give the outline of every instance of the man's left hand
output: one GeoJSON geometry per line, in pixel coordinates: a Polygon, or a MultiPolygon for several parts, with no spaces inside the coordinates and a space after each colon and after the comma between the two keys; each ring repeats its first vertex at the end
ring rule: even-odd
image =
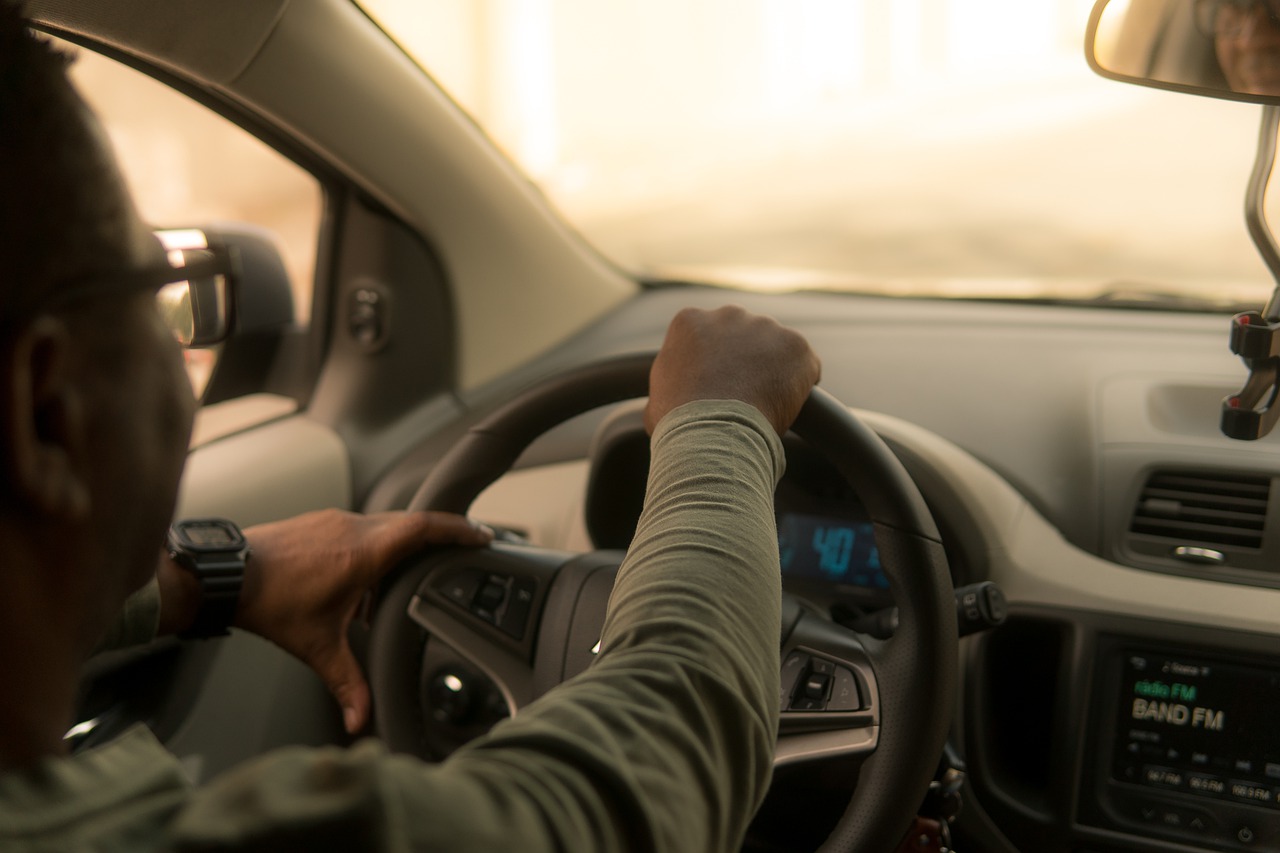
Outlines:
{"type": "Polygon", "coordinates": [[[390,512],[365,515],[337,510],[322,510],[244,530],[252,551],[234,625],[264,637],[304,661],[318,673],[341,706],[346,730],[353,734],[366,726],[371,704],[369,685],[349,646],[347,630],[367,591],[391,568],[414,553],[432,545],[482,546],[491,542],[492,532],[457,515],[432,512],[390,512]]]}

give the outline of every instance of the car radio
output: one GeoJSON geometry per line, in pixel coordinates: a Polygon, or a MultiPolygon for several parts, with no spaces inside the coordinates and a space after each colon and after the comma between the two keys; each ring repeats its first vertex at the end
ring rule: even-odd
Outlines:
{"type": "Polygon", "coordinates": [[[1094,767],[1087,778],[1082,818],[1115,829],[1177,840],[1186,844],[1227,849],[1280,850],[1280,668],[1260,661],[1220,658],[1208,653],[1116,643],[1101,655],[1100,710],[1094,724],[1100,728],[1094,767]]]}

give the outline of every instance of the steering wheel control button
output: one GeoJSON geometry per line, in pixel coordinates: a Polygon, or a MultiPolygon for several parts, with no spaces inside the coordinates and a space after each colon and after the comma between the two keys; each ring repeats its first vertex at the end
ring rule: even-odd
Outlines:
{"type": "Polygon", "coordinates": [[[810,668],[813,673],[830,676],[835,674],[836,666],[833,662],[820,658],[813,658],[810,668]]]}
{"type": "Polygon", "coordinates": [[[526,631],[537,582],[528,578],[516,578],[512,582],[506,608],[499,621],[499,628],[516,640],[522,640],[526,631]]]}
{"type": "Polygon", "coordinates": [[[857,683],[851,671],[843,667],[837,667],[833,681],[829,700],[827,704],[827,710],[834,712],[849,712],[861,709],[862,705],[857,683]]]}
{"type": "Polygon", "coordinates": [[[780,688],[780,707],[782,711],[801,712],[855,712],[863,707],[857,679],[851,670],[829,660],[793,650],[782,664],[780,688]]]}
{"type": "Polygon", "coordinates": [[[475,569],[467,569],[451,574],[444,585],[439,588],[441,593],[448,599],[469,610],[481,583],[485,577],[485,573],[475,569]]]}
{"type": "Polygon", "coordinates": [[[490,575],[481,587],[472,603],[472,611],[474,615],[496,624],[497,620],[496,613],[506,599],[508,579],[498,575],[490,575]]]}
{"type": "Polygon", "coordinates": [[[804,684],[802,694],[803,698],[818,702],[825,703],[831,684],[831,676],[826,674],[814,672],[809,675],[804,684]]]}
{"type": "Polygon", "coordinates": [[[834,670],[834,666],[823,660],[805,655],[802,662],[803,665],[796,679],[794,688],[790,692],[790,705],[784,705],[783,710],[802,712],[825,711],[827,695],[830,685],[830,673],[822,671],[829,668],[834,670]]]}
{"type": "Polygon", "coordinates": [[[494,573],[478,569],[462,569],[448,575],[443,582],[435,585],[436,591],[446,599],[463,608],[476,617],[496,627],[516,641],[522,641],[526,635],[537,590],[537,581],[533,578],[494,573]]]}

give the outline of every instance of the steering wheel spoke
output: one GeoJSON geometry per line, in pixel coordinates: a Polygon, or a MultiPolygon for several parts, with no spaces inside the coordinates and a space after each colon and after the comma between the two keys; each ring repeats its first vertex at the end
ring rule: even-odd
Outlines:
{"type": "Polygon", "coordinates": [[[511,715],[534,699],[533,656],[540,612],[562,566],[572,561],[576,555],[525,546],[497,544],[486,550],[457,549],[433,556],[417,574],[421,578],[405,609],[409,619],[429,635],[458,651],[498,687],[511,715]]]}
{"type": "Polygon", "coordinates": [[[782,765],[841,756],[870,755],[877,748],[880,722],[880,701],[872,653],[877,643],[803,609],[782,645],[779,705],[779,735],[774,764],[782,765]]]}

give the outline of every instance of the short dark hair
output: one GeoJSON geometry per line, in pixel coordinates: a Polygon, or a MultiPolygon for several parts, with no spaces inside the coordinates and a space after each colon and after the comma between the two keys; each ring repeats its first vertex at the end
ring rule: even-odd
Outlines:
{"type": "Polygon", "coordinates": [[[74,275],[117,268],[127,256],[127,226],[133,211],[113,160],[87,110],[66,76],[70,58],[28,28],[20,6],[12,0],[0,0],[0,327],[24,315],[74,275]]]}

